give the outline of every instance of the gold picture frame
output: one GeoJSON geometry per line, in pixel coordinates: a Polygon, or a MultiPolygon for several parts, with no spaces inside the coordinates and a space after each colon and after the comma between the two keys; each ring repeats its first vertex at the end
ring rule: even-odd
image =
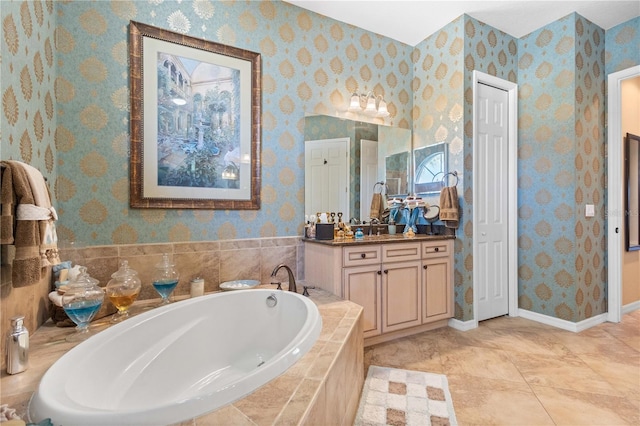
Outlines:
{"type": "Polygon", "coordinates": [[[261,142],[261,55],[257,53],[135,22],[130,20],[130,94],[131,108],[130,207],[135,208],[255,210],[260,209],[261,169],[260,164],[261,142]]]}

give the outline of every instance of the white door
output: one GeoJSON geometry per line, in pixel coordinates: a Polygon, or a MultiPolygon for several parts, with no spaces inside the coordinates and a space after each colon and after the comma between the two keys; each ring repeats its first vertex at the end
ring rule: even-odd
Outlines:
{"type": "Polygon", "coordinates": [[[342,212],[345,218],[349,218],[348,155],[349,138],[318,140],[305,142],[305,214],[315,214],[319,212],[342,212]]]}
{"type": "Polygon", "coordinates": [[[477,233],[478,257],[474,257],[474,267],[479,269],[477,276],[479,280],[476,286],[478,293],[478,321],[504,315],[509,312],[508,285],[508,180],[508,92],[480,83],[478,89],[477,105],[478,111],[477,118],[476,155],[477,179],[474,183],[474,191],[478,191],[475,201],[476,214],[474,227],[478,227],[477,233]]]}
{"type": "Polygon", "coordinates": [[[360,157],[361,161],[360,168],[360,215],[359,219],[369,218],[371,204],[375,183],[379,181],[377,174],[378,162],[378,142],[369,140],[362,139],[360,142],[360,157]]]}

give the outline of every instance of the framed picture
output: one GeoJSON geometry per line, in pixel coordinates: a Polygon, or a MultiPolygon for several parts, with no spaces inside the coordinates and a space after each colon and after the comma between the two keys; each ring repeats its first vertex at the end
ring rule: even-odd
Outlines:
{"type": "Polygon", "coordinates": [[[131,148],[130,181],[130,206],[136,208],[229,209],[260,209],[261,95],[261,59],[260,54],[131,21],[129,29],[130,43],[131,148]]]}

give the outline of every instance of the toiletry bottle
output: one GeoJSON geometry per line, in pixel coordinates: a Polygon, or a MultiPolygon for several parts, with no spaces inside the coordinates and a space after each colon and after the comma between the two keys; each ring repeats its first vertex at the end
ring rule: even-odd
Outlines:
{"type": "Polygon", "coordinates": [[[7,336],[7,351],[6,368],[8,374],[16,374],[25,371],[28,365],[29,333],[24,324],[24,316],[16,316],[11,318],[11,332],[9,336],[7,336]]]}
{"type": "Polygon", "coordinates": [[[204,294],[204,279],[199,276],[190,281],[190,297],[194,297],[203,296],[204,294]]]}
{"type": "Polygon", "coordinates": [[[364,239],[364,234],[361,228],[357,228],[357,229],[355,233],[355,238],[356,240],[360,240],[364,239]]]}
{"type": "Polygon", "coordinates": [[[388,232],[391,236],[392,235],[396,234],[396,225],[394,221],[392,220],[390,220],[388,226],[388,232]]]}

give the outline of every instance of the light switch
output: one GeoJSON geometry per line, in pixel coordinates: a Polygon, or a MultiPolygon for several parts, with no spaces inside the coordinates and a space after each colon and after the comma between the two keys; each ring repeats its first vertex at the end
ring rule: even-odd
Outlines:
{"type": "Polygon", "coordinates": [[[587,204],[586,206],[585,213],[585,217],[594,217],[595,215],[595,208],[593,204],[587,204]]]}

